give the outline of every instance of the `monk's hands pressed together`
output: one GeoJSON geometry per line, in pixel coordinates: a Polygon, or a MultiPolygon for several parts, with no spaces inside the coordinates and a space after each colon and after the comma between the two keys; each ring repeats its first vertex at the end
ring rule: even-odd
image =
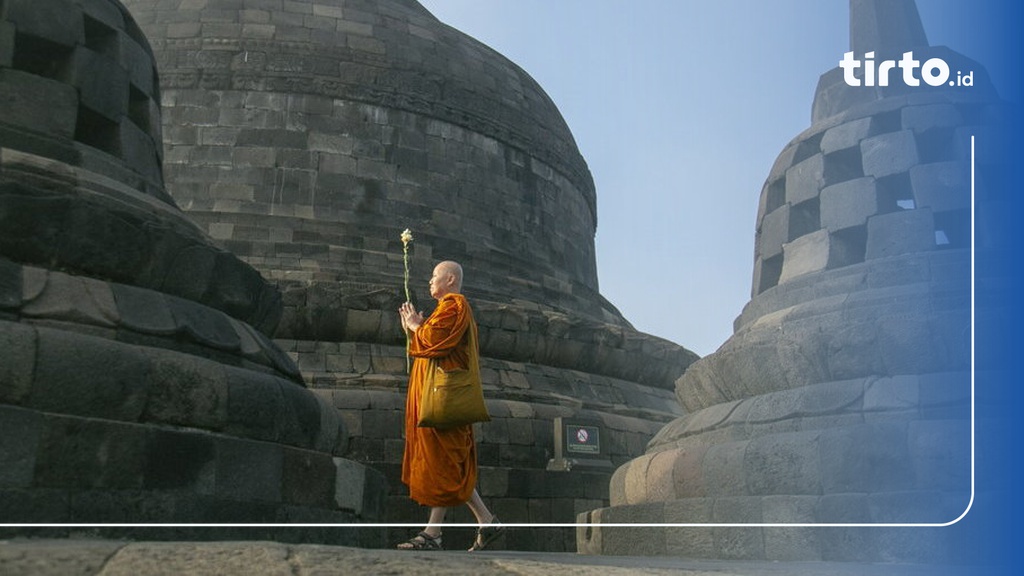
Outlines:
{"type": "Polygon", "coordinates": [[[399,309],[403,329],[409,332],[415,332],[423,322],[424,318],[421,312],[417,312],[411,303],[407,301],[403,303],[399,309]]]}

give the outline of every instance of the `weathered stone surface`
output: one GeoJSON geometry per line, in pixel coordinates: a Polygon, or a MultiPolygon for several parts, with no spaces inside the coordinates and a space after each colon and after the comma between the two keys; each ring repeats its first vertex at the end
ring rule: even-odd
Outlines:
{"type": "Polygon", "coordinates": [[[57,330],[38,328],[37,361],[31,392],[25,404],[40,411],[104,418],[131,422],[140,419],[149,395],[150,363],[138,349],[116,344],[101,338],[87,338],[57,330]]]}
{"type": "Polygon", "coordinates": [[[23,488],[30,486],[34,480],[37,454],[41,428],[41,416],[36,412],[0,405],[0,457],[0,489],[23,488]]]}
{"type": "Polygon", "coordinates": [[[74,87],[56,81],[4,67],[0,69],[0,100],[5,104],[0,110],[0,117],[6,124],[34,130],[50,136],[68,138],[73,137],[77,112],[78,98],[74,87]]]}
{"type": "Polygon", "coordinates": [[[863,170],[865,175],[878,178],[908,171],[920,161],[913,132],[909,130],[904,130],[897,132],[883,134],[866,139],[861,142],[861,152],[863,159],[863,170]]]}
{"type": "Polygon", "coordinates": [[[37,345],[36,333],[34,329],[17,323],[0,320],[0,349],[4,350],[6,359],[0,366],[0,402],[11,404],[20,404],[30,392],[34,368],[36,364],[37,345]]]}
{"type": "Polygon", "coordinates": [[[71,46],[84,43],[84,29],[81,8],[74,3],[63,0],[57,0],[42,6],[28,0],[7,0],[5,8],[6,19],[15,24],[20,33],[65,46],[71,46]]]}
{"type": "Polygon", "coordinates": [[[840,124],[825,131],[821,141],[821,149],[823,153],[828,154],[841,150],[854,147],[859,147],[860,142],[871,135],[872,118],[861,118],[861,119],[840,124]]]}
{"type": "Polygon", "coordinates": [[[904,129],[908,129],[918,133],[923,133],[936,128],[955,128],[964,124],[964,117],[953,104],[933,104],[921,106],[909,106],[901,109],[901,124],[904,129]]]}
{"type": "Polygon", "coordinates": [[[903,254],[926,251],[935,249],[936,242],[933,212],[925,208],[875,216],[869,220],[866,253],[864,257],[868,260],[896,256],[903,254]]]}
{"type": "MultiPolygon", "coordinates": [[[[741,526],[750,523],[797,524],[946,523],[962,514],[971,494],[969,444],[970,358],[962,337],[969,332],[968,243],[957,235],[966,228],[965,209],[954,189],[962,189],[963,147],[955,142],[963,94],[943,94],[941,89],[906,97],[865,90],[858,94],[838,86],[843,74],[823,74],[815,101],[814,124],[783,150],[762,192],[758,221],[752,298],[735,322],[735,334],[714,353],[693,363],[677,381],[677,397],[688,413],[663,427],[648,445],[647,453],[617,468],[610,487],[611,507],[585,515],[597,525],[578,531],[580,551],[591,553],[625,552],[635,544],[604,524],[621,512],[647,520],[672,516],[684,522],[742,524],[738,526],[710,526],[711,541],[686,527],[671,529],[666,553],[726,558],[845,560],[962,562],[965,556],[950,533],[855,527],[741,526]],[[667,486],[662,459],[675,461],[674,487],[667,486]],[[785,169],[785,199],[773,183],[785,169]]],[[[852,16],[881,7],[880,1],[851,3],[852,16]]],[[[971,92],[972,105],[984,106],[992,92],[971,92]]]]}
{"type": "Polygon", "coordinates": [[[827,230],[821,230],[802,236],[784,246],[784,263],[779,282],[784,283],[802,275],[825,270],[828,265],[831,251],[830,238],[827,230]]]}
{"type": "Polygon", "coordinates": [[[762,261],[781,253],[783,249],[783,245],[790,241],[789,233],[790,219],[790,211],[788,203],[766,215],[761,222],[761,228],[758,240],[758,255],[762,261]]]}
{"type": "Polygon", "coordinates": [[[786,202],[792,205],[817,197],[824,184],[824,156],[819,153],[791,167],[786,173],[786,202]]]}
{"type": "Polygon", "coordinates": [[[915,205],[921,208],[930,208],[936,213],[954,210],[969,210],[971,203],[970,168],[968,164],[960,162],[940,162],[915,166],[910,172],[911,185],[914,191],[915,205]]]}
{"type": "Polygon", "coordinates": [[[879,213],[877,191],[875,180],[871,178],[859,178],[824,188],[821,192],[821,226],[831,232],[866,224],[868,218],[879,213]]]}

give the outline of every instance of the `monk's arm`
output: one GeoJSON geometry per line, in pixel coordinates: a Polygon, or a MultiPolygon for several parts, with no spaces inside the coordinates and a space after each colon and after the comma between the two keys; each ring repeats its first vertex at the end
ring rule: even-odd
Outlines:
{"type": "Polygon", "coordinates": [[[467,318],[456,302],[449,300],[443,300],[433,314],[411,334],[410,345],[410,352],[414,357],[437,358],[446,356],[452,352],[459,343],[467,327],[467,318]]]}

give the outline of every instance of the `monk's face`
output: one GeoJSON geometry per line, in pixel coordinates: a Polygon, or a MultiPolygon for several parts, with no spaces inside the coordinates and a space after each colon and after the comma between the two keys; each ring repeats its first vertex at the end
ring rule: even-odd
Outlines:
{"type": "Polygon", "coordinates": [[[455,279],[454,275],[443,265],[439,265],[434,268],[429,284],[431,298],[439,299],[451,292],[455,279]]]}

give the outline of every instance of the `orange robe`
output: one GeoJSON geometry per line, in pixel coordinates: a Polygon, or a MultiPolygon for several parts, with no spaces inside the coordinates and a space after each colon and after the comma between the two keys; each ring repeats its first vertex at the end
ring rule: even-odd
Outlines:
{"type": "Polygon", "coordinates": [[[414,359],[411,369],[405,415],[405,443],[402,467],[402,482],[408,485],[411,499],[423,505],[448,507],[461,504],[469,500],[477,481],[477,455],[472,424],[443,430],[417,427],[421,392],[429,358],[436,358],[443,369],[478,367],[477,330],[470,306],[462,294],[447,294],[440,299],[436,309],[411,337],[409,346],[410,354],[414,359]]]}

